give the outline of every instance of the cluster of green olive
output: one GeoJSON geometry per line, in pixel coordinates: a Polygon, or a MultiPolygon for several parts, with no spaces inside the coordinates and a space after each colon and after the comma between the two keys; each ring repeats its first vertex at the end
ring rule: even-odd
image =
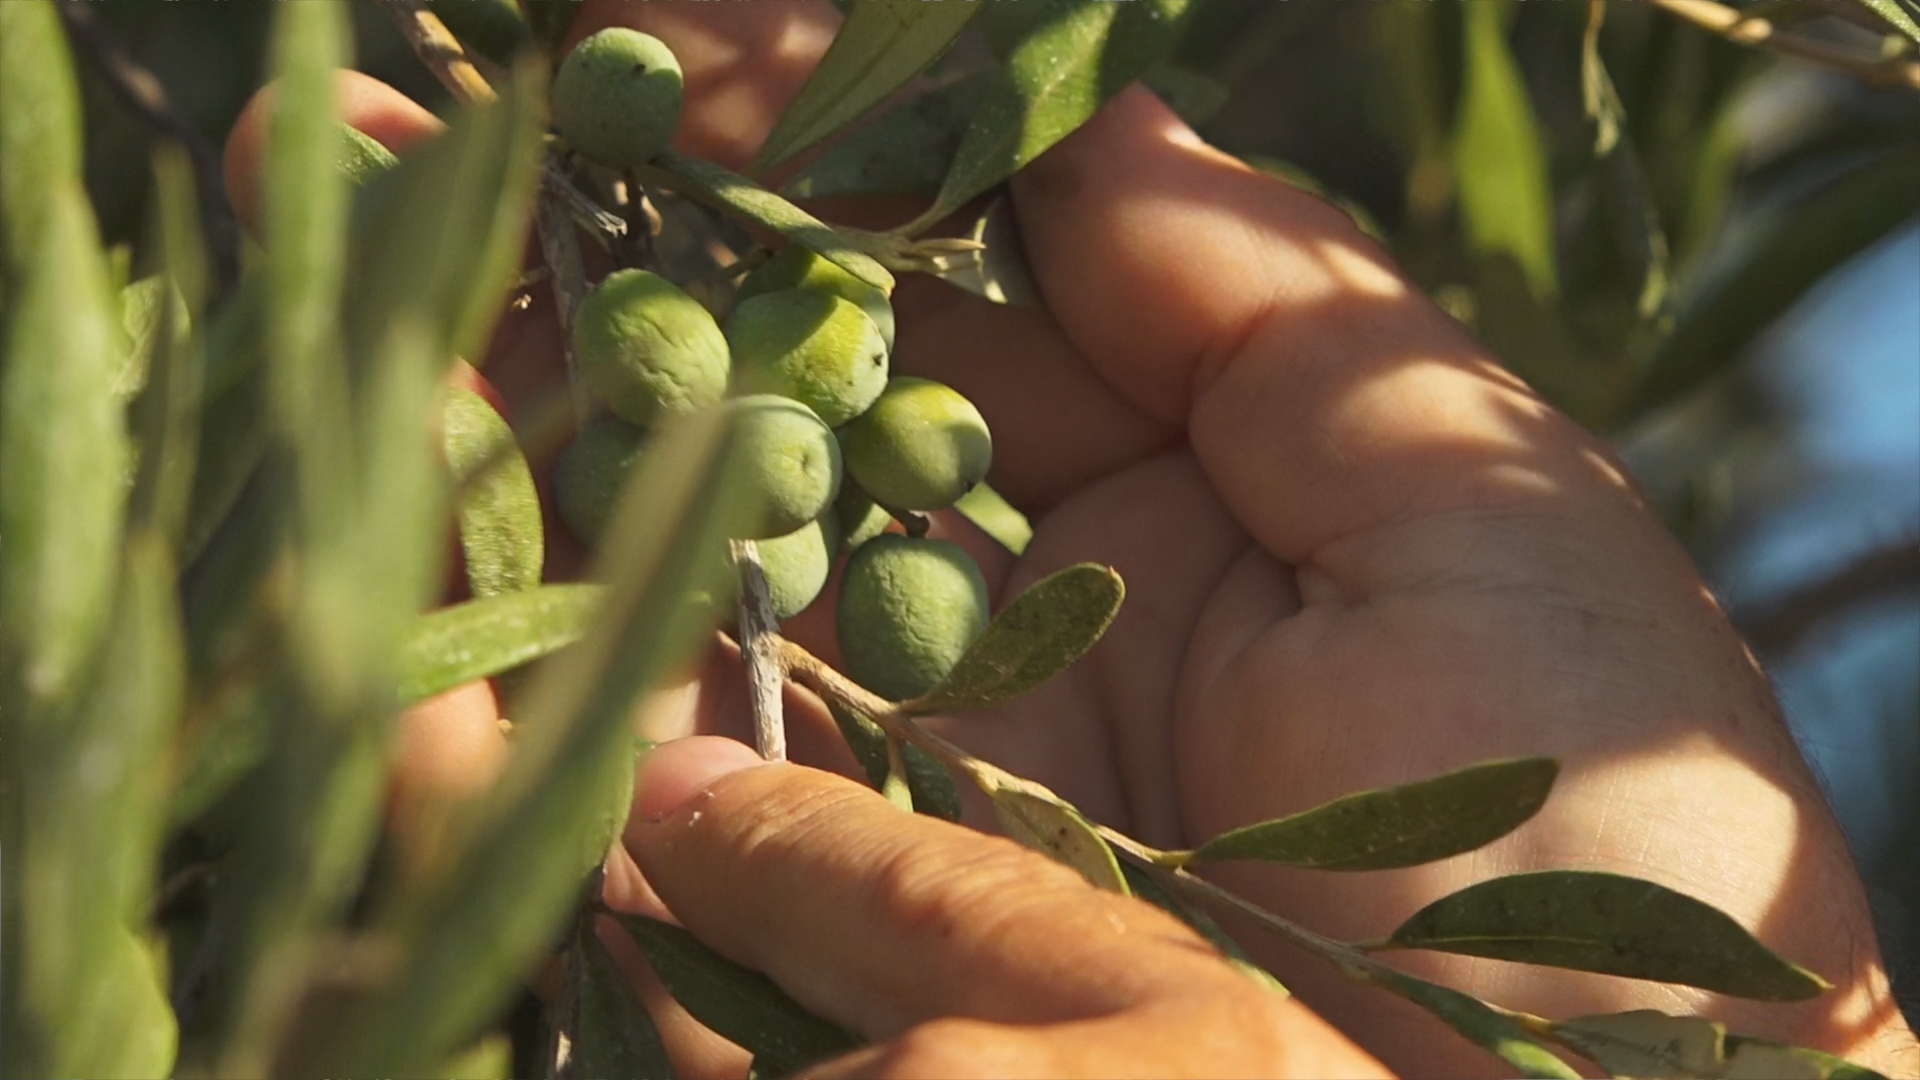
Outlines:
{"type": "MultiPolygon", "coordinates": [[[[585,298],[576,315],[572,344],[579,373],[610,413],[585,428],[561,457],[555,473],[555,500],[566,528],[588,545],[598,544],[627,473],[644,450],[648,430],[677,415],[710,408],[726,409],[736,470],[749,507],[735,539],[755,540],[777,617],[788,619],[814,603],[845,553],[835,621],[847,673],[879,694],[900,700],[928,691],[952,667],[989,618],[985,582],[973,559],[951,541],[887,532],[894,519],[948,508],[985,477],[992,456],[989,429],[977,409],[954,389],[927,379],[888,375],[896,325],[887,294],[805,248],[793,244],[743,279],[723,325],[700,302],[660,275],[635,268],[613,271],[585,298]]],[[[635,31],[611,28],[587,38],[566,58],[553,84],[555,124],[573,149],[604,166],[639,166],[662,150],[677,121],[681,96],[680,69],[664,43],[635,31]]]]}

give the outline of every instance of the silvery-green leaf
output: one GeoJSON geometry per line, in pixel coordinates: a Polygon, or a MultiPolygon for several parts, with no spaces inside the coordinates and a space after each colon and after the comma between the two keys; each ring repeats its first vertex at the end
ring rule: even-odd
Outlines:
{"type": "Polygon", "coordinates": [[[600,585],[556,584],[465,602],[420,616],[402,642],[399,663],[399,699],[408,702],[418,701],[476,679],[491,677],[531,662],[579,640],[591,626],[604,592],[600,585]]]}
{"type": "Polygon", "coordinates": [[[988,792],[993,802],[997,818],[1008,836],[1022,844],[1044,853],[1078,872],[1095,887],[1127,895],[1130,891],[1113,851],[1095,829],[1075,808],[1061,800],[1013,787],[1002,787],[988,792]]]}
{"type": "Polygon", "coordinates": [[[1030,586],[999,612],[944,679],[929,692],[903,706],[912,712],[927,713],[984,707],[1024,693],[1070,665],[1097,642],[1115,617],[1126,592],[1119,576],[1112,568],[1087,562],[1061,570],[1030,586]]]}

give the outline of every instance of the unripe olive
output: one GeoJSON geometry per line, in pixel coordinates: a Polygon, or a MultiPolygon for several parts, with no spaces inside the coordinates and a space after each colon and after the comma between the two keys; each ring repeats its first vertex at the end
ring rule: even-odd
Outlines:
{"type": "Polygon", "coordinates": [[[664,149],[676,126],[682,106],[683,84],[681,67],[671,51],[661,40],[631,29],[616,27],[599,31],[581,41],[565,58],[554,79],[551,92],[554,123],[571,147],[597,163],[616,168],[631,168],[644,164],[664,149]]]}
{"type": "Polygon", "coordinates": [[[583,301],[577,313],[573,337],[576,363],[583,378],[618,417],[645,428],[668,416],[687,413],[719,402],[725,394],[730,368],[727,341],[713,318],[703,306],[660,275],[635,268],[610,273],[583,301]]]}
{"type": "Polygon", "coordinates": [[[887,349],[876,326],[857,305],[827,292],[794,289],[762,294],[740,304],[727,321],[726,332],[741,389],[751,393],[774,393],[793,398],[812,408],[829,427],[837,427],[867,409],[881,393],[887,382],[887,349]]]}
{"type": "Polygon", "coordinates": [[[743,301],[762,294],[789,289],[807,289],[831,293],[856,304],[875,322],[890,354],[895,341],[895,317],[887,294],[802,245],[792,244],[749,274],[740,284],[736,299],[743,301]]]}
{"type": "Polygon", "coordinates": [[[839,447],[831,431],[811,409],[796,401],[768,393],[739,398],[728,404],[732,426],[731,460],[746,509],[735,535],[742,539],[762,539],[790,534],[827,511],[838,491],[841,475],[839,447]]]}
{"type": "Polygon", "coordinates": [[[571,534],[588,546],[597,545],[611,519],[615,503],[634,464],[640,456],[646,438],[643,431],[614,418],[600,418],[581,431],[556,462],[553,478],[554,496],[560,518],[571,534]]]}
{"type": "Polygon", "coordinates": [[[843,481],[842,489],[836,500],[835,509],[838,520],[841,549],[851,551],[886,531],[894,519],[856,484],[843,481]]]}
{"type": "Polygon", "coordinates": [[[886,534],[866,542],[849,557],[841,581],[836,618],[838,639],[847,673],[872,691],[895,701],[915,697],[933,688],[951,670],[989,621],[987,588],[978,566],[962,548],[950,541],[886,534]]]}
{"type": "Polygon", "coordinates": [[[947,508],[987,476],[992,454],[991,435],[983,417],[970,401],[946,385],[922,378],[904,377],[893,379],[870,409],[847,424],[840,434],[848,474],[878,503],[894,509],[929,511],[947,508]]]}
{"type": "Polygon", "coordinates": [[[829,512],[792,533],[758,541],[756,547],[776,617],[781,620],[790,619],[804,610],[819,596],[830,574],[838,543],[838,529],[833,513],[829,512]]]}

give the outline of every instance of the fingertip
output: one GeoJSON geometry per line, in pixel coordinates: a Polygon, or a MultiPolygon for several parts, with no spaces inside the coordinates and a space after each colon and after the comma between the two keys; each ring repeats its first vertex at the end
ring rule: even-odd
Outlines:
{"type": "Polygon", "coordinates": [[[636,814],[643,823],[657,822],[728,774],[767,764],[751,748],[735,740],[714,736],[692,736],[659,745],[649,752],[641,767],[637,781],[636,814]]]}
{"type": "MultiPolygon", "coordinates": [[[[357,71],[336,71],[335,88],[337,106],[342,121],[370,137],[398,155],[438,133],[445,125],[429,111],[387,84],[357,71]]],[[[235,212],[250,230],[257,230],[258,215],[259,163],[278,86],[270,84],[259,89],[242,110],[228,137],[223,156],[223,177],[235,212]]]]}

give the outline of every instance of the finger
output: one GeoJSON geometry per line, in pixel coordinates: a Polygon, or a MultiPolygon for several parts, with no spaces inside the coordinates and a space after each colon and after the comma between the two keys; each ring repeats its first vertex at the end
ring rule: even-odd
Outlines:
{"type": "Polygon", "coordinates": [[[1163,1003],[1214,996],[1229,1012],[1254,999],[1261,1027],[1309,1040],[1344,1041],[1297,1003],[1276,1001],[1244,980],[1190,930],[1155,908],[1089,887],[1078,875],[1015,844],[926,817],[901,813],[873,792],[843,779],[797,766],[763,764],[743,745],[693,738],[657,748],[643,767],[638,811],[625,840],[652,887],[690,930],[731,958],[765,972],[807,1006],[872,1038],[890,1038],[922,1023],[949,1016],[1027,1025],[1087,1020],[1163,1003]]]}
{"type": "Polygon", "coordinates": [[[683,70],[686,103],[673,142],[675,149],[736,169],[744,167],[825,52],[841,19],[827,0],[786,0],[780,3],[710,3],[676,0],[631,3],[620,0],[595,0],[584,5],[569,30],[567,45],[608,26],[624,26],[659,37],[674,53],[683,70]]]}

